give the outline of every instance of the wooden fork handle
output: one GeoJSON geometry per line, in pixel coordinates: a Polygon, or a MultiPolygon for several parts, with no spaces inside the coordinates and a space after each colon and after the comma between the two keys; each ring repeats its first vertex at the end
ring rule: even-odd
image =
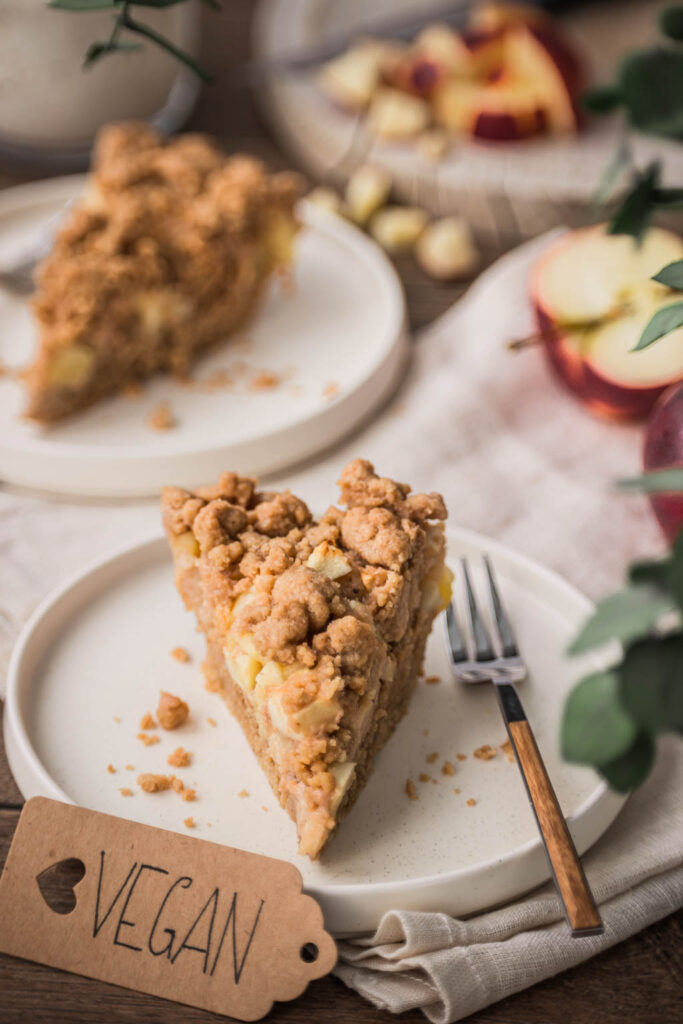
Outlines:
{"type": "Polygon", "coordinates": [[[604,927],[585,875],[576,849],[540,753],[533,733],[513,685],[503,684],[496,687],[508,732],[528,793],[559,894],[574,937],[602,934],[604,927]]]}

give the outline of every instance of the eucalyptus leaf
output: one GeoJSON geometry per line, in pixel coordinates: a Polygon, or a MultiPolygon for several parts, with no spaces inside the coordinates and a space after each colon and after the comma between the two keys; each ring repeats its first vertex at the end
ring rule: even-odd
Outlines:
{"type": "Polygon", "coordinates": [[[642,350],[683,325],[683,300],[661,308],[654,314],[644,329],[637,344],[631,351],[634,352],[642,350]]]}
{"type": "Polygon", "coordinates": [[[49,0],[48,6],[52,8],[68,11],[82,11],[112,9],[118,6],[121,7],[122,0],[49,0]]]}
{"type": "Polygon", "coordinates": [[[565,706],[562,724],[561,741],[563,758],[572,762],[599,765],[609,763],[627,751],[635,740],[638,730],[637,725],[621,704],[619,692],[620,687],[619,676],[613,671],[590,674],[581,680],[569,695],[565,706]]]}
{"type": "Polygon", "coordinates": [[[89,46],[84,59],[84,67],[90,67],[104,55],[116,52],[136,52],[142,49],[142,45],[138,42],[128,41],[110,40],[106,42],[98,42],[94,43],[89,46]]]}
{"type": "Polygon", "coordinates": [[[655,745],[651,736],[647,732],[643,732],[638,735],[629,749],[623,754],[609,763],[600,765],[599,769],[600,773],[607,781],[611,788],[621,793],[628,793],[643,783],[647,777],[654,763],[655,751],[655,745]]]}
{"type": "Polygon", "coordinates": [[[612,84],[605,84],[588,88],[581,96],[581,103],[584,108],[595,114],[605,114],[610,113],[619,107],[622,103],[623,99],[620,88],[616,85],[612,84]]]}
{"type": "Polygon", "coordinates": [[[630,147],[626,138],[622,137],[618,146],[604,170],[592,201],[593,206],[601,206],[610,195],[624,170],[632,164],[632,155],[630,147]]]}
{"type": "Polygon", "coordinates": [[[683,188],[663,187],[654,190],[653,195],[653,202],[656,206],[665,208],[670,207],[676,208],[683,205],[683,188]]]}
{"type": "Polygon", "coordinates": [[[188,67],[202,80],[208,83],[213,81],[212,76],[190,55],[177,47],[169,40],[147,25],[132,18],[125,8],[122,17],[126,28],[152,41],[188,67]]]}
{"type": "Polygon", "coordinates": [[[675,602],[672,595],[664,594],[650,586],[632,585],[605,598],[597,606],[595,611],[585,624],[568,649],[568,653],[575,655],[604,645],[613,639],[625,643],[648,634],[663,615],[675,608],[675,602]]]}
{"type": "Polygon", "coordinates": [[[660,14],[659,25],[662,33],[677,41],[683,41],[683,5],[677,4],[664,9],[660,14]]]}
{"type": "Polygon", "coordinates": [[[654,275],[652,279],[670,288],[677,290],[683,290],[683,259],[673,262],[667,265],[654,275]]]}
{"type": "Polygon", "coordinates": [[[626,710],[641,727],[652,733],[663,731],[683,731],[683,632],[661,638],[638,641],[629,648],[619,669],[620,687],[620,699],[626,710]]]}
{"type": "Polygon", "coordinates": [[[650,494],[655,493],[676,493],[683,492],[683,466],[651,471],[635,478],[628,478],[618,481],[617,486],[625,491],[650,494]]]}
{"type": "Polygon", "coordinates": [[[654,161],[643,171],[639,172],[635,175],[630,189],[621,202],[612,219],[608,229],[608,234],[625,234],[633,237],[639,243],[647,227],[653,212],[653,194],[659,183],[661,168],[659,162],[654,161]]]}
{"type": "Polygon", "coordinates": [[[673,138],[683,138],[683,51],[673,48],[656,47],[652,49],[635,51],[627,55],[622,61],[619,74],[619,82],[624,104],[631,124],[643,131],[655,135],[673,138]]]}

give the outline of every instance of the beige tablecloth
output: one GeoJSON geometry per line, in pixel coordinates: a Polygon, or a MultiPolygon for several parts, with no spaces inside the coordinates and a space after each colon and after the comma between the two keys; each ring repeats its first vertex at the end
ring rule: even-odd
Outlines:
{"type": "MultiPolygon", "coordinates": [[[[405,386],[371,425],[319,459],[271,479],[300,493],[315,508],[325,507],[335,495],[335,480],[347,458],[369,457],[381,472],[410,482],[417,488],[444,492],[454,522],[487,533],[554,567],[595,598],[619,584],[627,561],[662,550],[662,540],[645,501],[615,493],[612,480],[639,471],[640,429],[605,424],[591,418],[553,382],[537,349],[511,355],[503,343],[530,327],[524,288],[528,265],[544,242],[538,240],[506,258],[481,278],[466,298],[420,338],[405,386]]],[[[604,938],[568,940],[554,892],[549,888],[510,907],[462,923],[441,915],[387,914],[372,940],[342,944],[338,975],[378,1005],[399,1011],[419,1005],[433,1021],[448,1022],[572,965],[654,921],[683,903],[683,814],[680,801],[683,767],[680,749],[670,748],[647,787],[635,796],[610,831],[587,858],[589,877],[601,902],[607,928],[604,938]]],[[[78,503],[5,490],[0,490],[0,678],[18,630],[42,596],[88,561],[153,529],[158,520],[156,503],[78,503]]]]}

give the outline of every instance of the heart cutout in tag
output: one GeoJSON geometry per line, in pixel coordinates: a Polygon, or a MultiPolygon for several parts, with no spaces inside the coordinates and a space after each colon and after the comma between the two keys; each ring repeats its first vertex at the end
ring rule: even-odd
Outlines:
{"type": "Polygon", "coordinates": [[[52,864],[37,875],[36,881],[42,897],[49,908],[55,913],[62,915],[67,915],[75,909],[77,901],[76,886],[81,882],[85,875],[85,865],[79,858],[67,858],[52,864]]]}

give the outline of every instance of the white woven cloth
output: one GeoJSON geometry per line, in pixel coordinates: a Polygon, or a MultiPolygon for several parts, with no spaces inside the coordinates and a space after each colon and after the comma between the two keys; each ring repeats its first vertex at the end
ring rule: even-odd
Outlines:
{"type": "MultiPolygon", "coordinates": [[[[615,426],[592,419],[554,383],[537,349],[514,355],[505,350],[505,340],[525,333],[531,324],[525,296],[528,267],[544,242],[540,239],[506,258],[481,278],[467,297],[421,337],[404,386],[390,405],[369,426],[321,458],[267,482],[291,487],[316,508],[324,508],[335,494],[335,482],[346,459],[361,456],[371,459],[382,473],[406,480],[419,489],[443,491],[454,522],[500,539],[560,571],[594,598],[619,584],[627,561],[662,550],[661,537],[645,501],[616,494],[612,480],[638,472],[641,429],[615,426]]],[[[683,786],[683,755],[672,744],[646,788],[634,796],[608,834],[586,858],[589,878],[601,904],[608,931],[601,939],[569,940],[554,892],[548,888],[509,907],[463,922],[436,914],[393,913],[386,915],[373,939],[340,945],[339,976],[376,1004],[398,1012],[418,1006],[435,1022],[454,1021],[508,994],[573,965],[656,920],[683,903],[683,814],[680,797],[683,786]]],[[[0,488],[0,679],[18,630],[44,594],[91,560],[150,531],[158,521],[157,503],[78,503],[52,500],[0,488]]]]}

